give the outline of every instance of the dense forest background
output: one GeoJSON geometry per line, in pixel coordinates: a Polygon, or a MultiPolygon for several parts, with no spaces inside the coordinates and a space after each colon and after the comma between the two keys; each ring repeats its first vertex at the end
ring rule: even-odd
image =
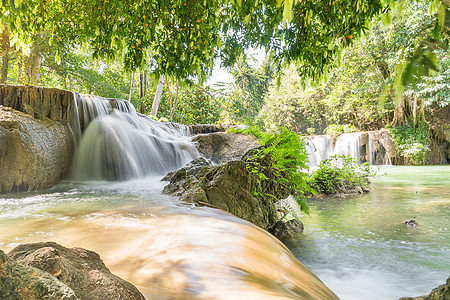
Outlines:
{"type": "MultiPolygon", "coordinates": [[[[1,84],[32,84],[66,89],[82,93],[94,94],[104,97],[129,99],[140,113],[150,114],[158,84],[164,84],[160,103],[156,118],[187,124],[210,123],[230,123],[256,125],[269,130],[284,126],[303,134],[317,134],[378,129],[382,128],[426,124],[426,115],[432,113],[434,109],[448,105],[450,97],[450,59],[446,50],[436,46],[432,60],[438,64],[438,68],[419,82],[405,86],[399,101],[395,96],[395,82],[399,67],[407,55],[415,51],[418,44],[432,34],[437,17],[429,13],[430,1],[412,1],[401,9],[390,14],[390,20],[380,17],[374,19],[364,35],[342,51],[330,71],[326,70],[321,78],[309,81],[299,75],[296,63],[286,64],[282,69],[278,69],[269,55],[264,61],[254,61],[250,56],[240,55],[228,70],[232,74],[233,82],[218,82],[212,86],[193,81],[183,82],[170,78],[160,82],[160,77],[152,74],[152,65],[147,65],[133,72],[127,71],[121,63],[103,59],[92,60],[92,50],[86,47],[68,47],[55,49],[48,40],[50,36],[43,34],[36,36],[28,54],[9,46],[2,54],[1,84]]],[[[7,46],[9,37],[6,29],[0,41],[7,46]]]]}

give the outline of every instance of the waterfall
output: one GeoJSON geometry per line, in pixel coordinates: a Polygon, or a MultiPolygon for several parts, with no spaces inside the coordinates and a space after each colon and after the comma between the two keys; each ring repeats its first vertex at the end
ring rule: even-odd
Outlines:
{"type": "Polygon", "coordinates": [[[353,132],[355,133],[348,133],[340,135],[336,141],[333,151],[333,155],[346,155],[350,156],[359,160],[360,156],[360,144],[359,140],[361,133],[357,132],[353,132]]]}
{"type": "Polygon", "coordinates": [[[332,137],[328,135],[305,137],[305,142],[309,160],[309,167],[315,167],[322,161],[329,158],[333,155],[343,155],[350,156],[361,162],[368,162],[373,165],[391,165],[391,155],[394,155],[394,148],[392,139],[387,131],[374,131],[370,132],[358,132],[342,134],[338,137],[333,146],[332,137]]]}
{"type": "Polygon", "coordinates": [[[89,95],[81,95],[74,93],[73,113],[70,126],[76,143],[76,147],[72,169],[72,180],[123,180],[150,175],[163,175],[169,171],[177,169],[195,158],[199,156],[196,148],[182,130],[178,130],[174,127],[153,120],[136,112],[132,104],[128,101],[117,99],[107,99],[89,95]]]}
{"type": "Polygon", "coordinates": [[[368,145],[367,149],[368,161],[370,164],[374,164],[373,145],[373,133],[369,132],[371,133],[368,133],[368,145]]]}
{"type": "Polygon", "coordinates": [[[313,167],[318,165],[322,161],[329,158],[332,154],[333,150],[333,144],[331,136],[327,135],[317,135],[319,136],[306,137],[305,141],[306,149],[308,154],[309,160],[308,166],[313,167]]]}

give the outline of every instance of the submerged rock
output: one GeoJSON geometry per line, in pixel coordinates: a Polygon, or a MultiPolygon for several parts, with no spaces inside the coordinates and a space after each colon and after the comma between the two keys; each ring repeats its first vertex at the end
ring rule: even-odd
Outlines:
{"type": "Polygon", "coordinates": [[[405,226],[413,227],[417,226],[417,221],[415,219],[415,217],[409,220],[404,221],[404,223],[407,225],[405,226]]]}
{"type": "MultiPolygon", "coordinates": [[[[45,273],[44,278],[51,277],[55,279],[60,286],[67,286],[74,292],[77,298],[82,299],[96,299],[100,300],[107,299],[145,299],[135,286],[111,273],[100,258],[97,253],[81,248],[67,248],[52,242],[41,243],[23,244],[13,249],[8,255],[8,261],[14,260],[20,267],[34,270],[39,269],[45,272],[37,272],[37,274],[45,273]]],[[[54,297],[49,293],[50,299],[59,299],[58,297],[54,297]]],[[[46,299],[46,297],[39,297],[35,299],[46,299]]],[[[19,284],[22,284],[19,279],[19,284]]]]}
{"type": "Polygon", "coordinates": [[[402,300],[450,300],[450,277],[449,277],[446,282],[446,283],[432,290],[430,294],[425,296],[411,297],[403,297],[399,299],[402,300]]]}

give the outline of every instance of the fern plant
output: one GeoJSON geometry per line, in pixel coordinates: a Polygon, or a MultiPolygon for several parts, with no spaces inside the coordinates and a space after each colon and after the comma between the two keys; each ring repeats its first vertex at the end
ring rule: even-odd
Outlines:
{"type": "Polygon", "coordinates": [[[298,134],[292,132],[285,128],[280,128],[277,132],[267,133],[260,131],[253,127],[244,130],[236,129],[229,130],[229,131],[252,135],[256,137],[261,145],[261,147],[253,151],[252,155],[247,158],[248,166],[249,171],[257,176],[257,184],[255,190],[255,195],[265,198],[270,198],[277,202],[286,197],[292,195],[299,205],[300,209],[309,215],[309,210],[306,201],[305,192],[315,193],[307,184],[308,175],[304,170],[308,169],[306,163],[308,158],[304,143],[298,134]]]}

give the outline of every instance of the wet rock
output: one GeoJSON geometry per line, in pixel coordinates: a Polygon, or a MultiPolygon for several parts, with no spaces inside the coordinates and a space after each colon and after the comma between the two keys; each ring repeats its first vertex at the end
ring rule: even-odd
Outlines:
{"type": "Polygon", "coordinates": [[[190,189],[185,192],[181,195],[180,200],[185,202],[192,203],[196,203],[201,205],[204,203],[208,203],[208,200],[205,192],[202,188],[198,187],[197,187],[190,189]]]}
{"type": "Polygon", "coordinates": [[[197,179],[202,176],[208,172],[209,168],[212,164],[212,162],[202,157],[198,157],[187,164],[187,165],[180,169],[176,171],[170,172],[163,177],[160,181],[170,181],[170,183],[175,183],[180,181],[185,180],[190,176],[197,179]]]}
{"type": "Polygon", "coordinates": [[[254,193],[256,185],[256,178],[248,171],[246,162],[240,161],[232,161],[214,170],[211,170],[205,177],[205,179],[199,182],[200,187],[204,190],[209,204],[213,205],[231,213],[260,227],[266,229],[272,226],[277,220],[277,215],[274,204],[271,200],[255,197],[254,193]]]}
{"type": "Polygon", "coordinates": [[[174,174],[175,172],[174,173],[173,171],[168,173],[159,181],[170,181],[170,180],[174,174]]]}
{"type": "Polygon", "coordinates": [[[200,157],[193,160],[185,166],[186,171],[188,176],[194,176],[198,178],[197,174],[204,168],[206,167],[210,167],[212,164],[212,162],[211,161],[204,158],[205,157],[200,157]]]}
{"type": "Polygon", "coordinates": [[[9,259],[12,259],[19,264],[26,267],[39,269],[57,278],[61,283],[73,290],[77,298],[82,299],[102,300],[105,299],[145,299],[141,293],[130,283],[112,274],[102,261],[97,253],[81,248],[67,248],[52,242],[43,243],[23,244],[13,249],[8,255],[9,259]]]}
{"type": "Polygon", "coordinates": [[[165,187],[165,190],[173,189],[182,194],[180,200],[199,205],[205,205],[221,209],[231,213],[260,227],[266,229],[274,225],[277,220],[277,213],[273,201],[263,198],[256,197],[254,193],[257,182],[256,176],[250,173],[245,162],[241,161],[233,161],[221,166],[211,167],[208,172],[197,181],[192,181],[192,186],[188,186],[184,181],[183,189],[177,189],[170,185],[165,187]]]}
{"type": "Polygon", "coordinates": [[[386,129],[383,129],[378,131],[364,132],[361,134],[359,142],[361,155],[361,161],[368,162],[375,165],[380,165],[389,164],[392,162],[397,162],[400,158],[396,150],[396,145],[394,140],[386,129]]]}
{"type": "Polygon", "coordinates": [[[39,120],[15,110],[6,110],[5,106],[0,108],[0,192],[21,191],[49,188],[68,173],[70,168],[73,154],[73,143],[71,134],[67,126],[49,119],[39,120]]]}
{"type": "Polygon", "coordinates": [[[27,299],[31,300],[50,299],[73,300],[78,299],[73,290],[53,276],[39,269],[32,267],[19,264],[0,250],[0,299],[27,299]]]}
{"type": "Polygon", "coordinates": [[[197,148],[201,155],[217,164],[221,164],[229,161],[238,160],[250,149],[257,147],[256,139],[247,135],[239,134],[236,133],[230,134],[222,132],[217,132],[215,133],[199,135],[193,138],[193,141],[197,143],[197,148]]]}
{"type": "Polygon", "coordinates": [[[450,300],[450,277],[449,277],[446,282],[446,283],[432,290],[430,294],[425,296],[411,297],[403,297],[399,299],[402,300],[450,300]]]}
{"type": "Polygon", "coordinates": [[[412,227],[416,227],[418,224],[416,220],[415,221],[415,217],[409,220],[404,221],[404,223],[407,225],[405,226],[412,227]]]}
{"type": "Polygon", "coordinates": [[[285,239],[293,237],[298,234],[302,232],[303,232],[304,228],[303,224],[295,219],[291,219],[293,220],[285,221],[279,221],[271,228],[268,231],[276,237],[280,239],[285,239]]]}
{"type": "Polygon", "coordinates": [[[187,179],[187,172],[185,168],[181,168],[173,174],[170,180],[170,183],[176,183],[187,179]]]}

